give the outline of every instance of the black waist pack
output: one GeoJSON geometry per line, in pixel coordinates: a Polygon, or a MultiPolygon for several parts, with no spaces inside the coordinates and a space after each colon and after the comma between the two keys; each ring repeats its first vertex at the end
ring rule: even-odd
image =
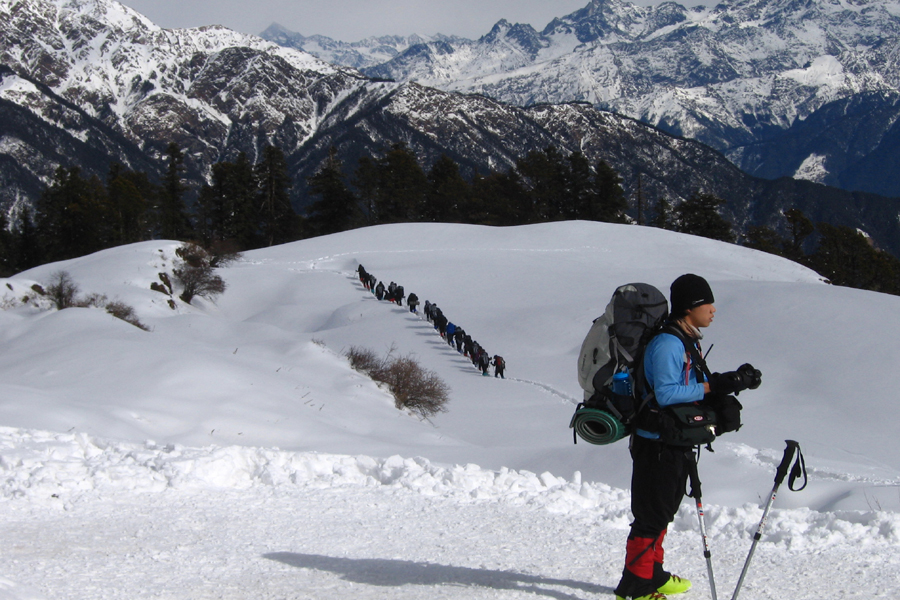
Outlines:
{"type": "Polygon", "coordinates": [[[707,444],[713,441],[716,437],[717,414],[713,407],[703,402],[697,402],[686,404],[680,404],[663,408],[658,412],[659,433],[663,442],[672,445],[689,447],[707,444]]]}
{"type": "Polygon", "coordinates": [[[710,394],[703,402],[707,404],[715,411],[716,417],[716,433],[718,435],[739,430],[741,426],[741,411],[743,407],[739,401],[733,396],[721,394],[710,394]]]}

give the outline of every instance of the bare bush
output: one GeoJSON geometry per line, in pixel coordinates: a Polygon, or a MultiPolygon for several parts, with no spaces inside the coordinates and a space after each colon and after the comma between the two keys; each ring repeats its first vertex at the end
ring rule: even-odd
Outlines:
{"type": "Polygon", "coordinates": [[[176,253],[181,260],[181,266],[173,270],[175,276],[182,286],[183,290],[179,297],[186,303],[190,304],[195,295],[212,300],[225,291],[226,285],[223,279],[213,272],[214,268],[211,263],[212,257],[208,252],[196,243],[188,242],[177,248],[176,253]]]}
{"type": "Polygon", "coordinates": [[[119,301],[113,301],[107,303],[105,307],[106,311],[113,316],[131,324],[145,331],[149,331],[149,328],[139,320],[133,307],[119,301]]]}
{"type": "Polygon", "coordinates": [[[446,410],[445,405],[449,398],[450,388],[435,372],[425,369],[411,356],[394,358],[387,367],[386,382],[395,397],[397,407],[409,409],[423,417],[429,417],[446,410]]]}
{"type": "Polygon", "coordinates": [[[84,308],[104,308],[108,302],[107,296],[103,294],[91,293],[89,295],[75,299],[73,306],[84,308]]]}
{"type": "Polygon", "coordinates": [[[436,373],[422,367],[412,355],[401,357],[393,357],[393,346],[386,356],[380,358],[373,350],[357,347],[352,347],[346,354],[353,368],[367,374],[374,380],[387,385],[395,399],[395,403],[398,409],[407,409],[425,418],[447,410],[445,405],[449,399],[450,388],[436,373]]]}
{"type": "Polygon", "coordinates": [[[371,349],[353,346],[347,351],[346,355],[350,362],[352,368],[368,375],[374,379],[379,380],[375,375],[380,373],[385,368],[385,358],[381,358],[371,349]]]}
{"type": "Polygon", "coordinates": [[[79,289],[70,275],[67,271],[57,271],[51,275],[51,281],[46,287],[46,294],[59,310],[76,306],[79,289]]]}
{"type": "Polygon", "coordinates": [[[82,297],[78,296],[79,288],[72,279],[69,273],[65,271],[60,271],[53,274],[51,282],[46,289],[46,296],[51,299],[59,310],[72,307],[87,308],[101,308],[113,316],[129,323],[144,330],[149,331],[148,327],[139,321],[133,308],[120,301],[110,301],[105,294],[92,293],[82,297]]]}

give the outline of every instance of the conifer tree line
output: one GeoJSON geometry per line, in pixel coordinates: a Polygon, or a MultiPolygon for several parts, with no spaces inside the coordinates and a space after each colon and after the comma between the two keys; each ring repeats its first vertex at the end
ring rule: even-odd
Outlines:
{"type": "MultiPolygon", "coordinates": [[[[274,145],[263,149],[256,165],[242,152],[235,160],[216,163],[188,209],[184,154],[173,142],[165,152],[165,170],[158,184],[146,175],[112,164],[105,180],[83,177],[77,167],[59,168],[32,212],[24,210],[12,225],[0,214],[0,274],[7,275],[41,264],[88,254],[104,248],[153,239],[194,240],[205,247],[234,252],[269,246],[369,225],[406,222],[446,222],[506,226],[575,219],[622,223],[635,222],[627,213],[629,206],[619,174],[603,160],[593,164],[579,151],[567,155],[553,146],[529,152],[510,169],[463,177],[459,164],[444,154],[427,170],[405,144],[394,144],[376,156],[362,156],[355,165],[343,165],[334,148],[316,173],[307,179],[307,208],[302,216],[291,205],[291,182],[284,153],[274,145]]],[[[640,198],[637,223],[744,245],[777,254],[809,266],[836,284],[900,295],[900,260],[873,247],[864,235],[851,228],[820,223],[815,225],[796,208],[784,212],[786,239],[770,228],[754,227],[740,237],[720,212],[726,201],[700,190],[677,206],[660,197],[646,211],[640,198]]]]}

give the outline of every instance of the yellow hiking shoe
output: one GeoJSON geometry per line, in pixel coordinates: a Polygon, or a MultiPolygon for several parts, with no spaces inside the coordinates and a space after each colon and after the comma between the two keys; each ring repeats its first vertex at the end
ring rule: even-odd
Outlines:
{"type": "MultiPolygon", "coordinates": [[[[667,600],[667,597],[663,594],[657,591],[658,592],[653,592],[647,595],[642,596],[638,597],[635,597],[631,600],[667,600]]],[[[624,597],[616,595],[616,600],[626,600],[624,597]]]]}
{"type": "Polygon", "coordinates": [[[692,586],[691,581],[674,575],[672,575],[666,583],[656,590],[661,594],[679,594],[688,591],[692,586]]]}

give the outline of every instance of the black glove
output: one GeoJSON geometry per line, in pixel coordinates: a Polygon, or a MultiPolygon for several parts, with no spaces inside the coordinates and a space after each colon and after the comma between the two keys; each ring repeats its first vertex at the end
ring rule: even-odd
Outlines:
{"type": "Polygon", "coordinates": [[[755,390],[761,385],[761,372],[748,363],[745,363],[739,367],[738,371],[747,383],[747,389],[755,390]]]}
{"type": "Polygon", "coordinates": [[[725,395],[736,394],[747,389],[757,389],[761,383],[761,372],[753,367],[749,364],[743,364],[738,370],[724,373],[713,373],[709,380],[710,390],[712,393],[725,395]]]}

